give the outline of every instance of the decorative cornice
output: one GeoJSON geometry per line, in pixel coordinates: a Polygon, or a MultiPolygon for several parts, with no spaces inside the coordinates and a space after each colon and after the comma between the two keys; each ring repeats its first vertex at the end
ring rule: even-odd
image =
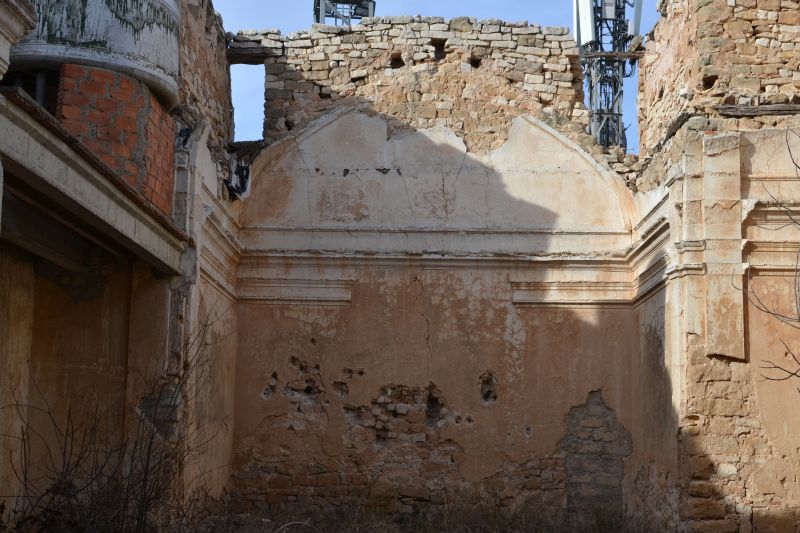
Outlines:
{"type": "Polygon", "coordinates": [[[3,0],[0,4],[0,36],[8,40],[11,44],[15,44],[34,28],[38,19],[38,15],[33,5],[27,0],[3,0]]]}
{"type": "Polygon", "coordinates": [[[37,22],[38,16],[33,6],[26,0],[2,0],[0,3],[0,79],[8,69],[9,65],[11,46],[18,42],[34,28],[37,22]]]}
{"type": "Polygon", "coordinates": [[[351,290],[356,281],[345,279],[278,279],[254,277],[240,278],[237,290],[239,301],[252,302],[273,305],[294,305],[337,306],[348,305],[351,301],[351,290]]]}
{"type": "Polygon", "coordinates": [[[240,261],[239,270],[289,266],[300,267],[307,266],[318,268],[323,265],[333,268],[357,268],[392,267],[405,268],[412,266],[431,269],[469,268],[484,268],[497,269],[518,268],[525,265],[535,265],[546,267],[618,271],[628,269],[628,262],[621,256],[587,255],[563,253],[557,254],[526,255],[522,254],[447,254],[425,253],[350,253],[317,251],[313,252],[293,252],[246,250],[240,261]]]}

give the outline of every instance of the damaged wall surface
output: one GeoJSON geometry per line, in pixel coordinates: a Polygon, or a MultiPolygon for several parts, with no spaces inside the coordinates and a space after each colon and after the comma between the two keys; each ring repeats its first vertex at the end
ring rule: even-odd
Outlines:
{"type": "MultiPolygon", "coordinates": [[[[764,311],[764,301],[791,317],[797,238],[791,223],[798,197],[796,116],[797,4],[787,0],[667,1],[643,59],[640,102],[643,157],[638,159],[597,147],[588,135],[577,48],[566,29],[465,18],[377,17],[351,27],[318,26],[286,37],[273,30],[227,34],[208,0],[185,0],[170,10],[181,29],[167,54],[166,85],[144,73],[71,57],[60,62],[52,111],[13,88],[0,91],[0,124],[15,135],[0,135],[3,203],[0,260],[0,365],[22,398],[37,384],[69,405],[81,405],[90,389],[120,417],[134,420],[146,396],[142,375],[160,361],[168,374],[187,362],[202,331],[203,372],[190,386],[178,424],[198,446],[181,476],[241,510],[306,511],[362,503],[401,513],[485,506],[560,518],[598,507],[655,531],[790,531],[798,513],[797,415],[795,386],[763,380],[763,366],[790,361],[796,331],[764,311]],[[264,143],[232,144],[229,64],[262,64],[266,70],[264,143]],[[235,200],[224,185],[241,161],[249,167],[252,189],[249,199],[235,200]]],[[[9,75],[24,82],[29,63],[13,63],[9,75]]],[[[0,430],[13,433],[17,419],[1,412],[0,430]]],[[[6,464],[0,472],[2,489],[15,484],[6,464]]],[[[20,22],[9,43],[25,33],[20,22]]]]}
{"type": "Polygon", "coordinates": [[[633,486],[633,474],[655,460],[661,468],[674,471],[672,393],[663,351],[664,324],[649,332],[652,347],[646,367],[637,357],[639,322],[658,322],[664,293],[642,294],[643,307],[631,304],[639,292],[624,251],[632,245],[636,208],[630,191],[575,144],[534,118],[516,118],[504,146],[484,155],[473,154],[449,127],[417,130],[396,126],[397,118],[343,106],[262,152],[252,166],[259,183],[242,212],[240,234],[244,250],[238,269],[239,322],[234,485],[241,500],[287,507],[326,506],[370,498],[398,511],[428,505],[496,503],[513,509],[530,504],[556,515],[562,510],[614,500],[621,510],[623,486],[633,486]],[[646,394],[641,385],[666,388],[655,403],[635,400],[646,394]],[[653,435],[649,423],[656,415],[669,430],[653,435]],[[594,208],[578,207],[573,198],[595,198],[594,208]]]}

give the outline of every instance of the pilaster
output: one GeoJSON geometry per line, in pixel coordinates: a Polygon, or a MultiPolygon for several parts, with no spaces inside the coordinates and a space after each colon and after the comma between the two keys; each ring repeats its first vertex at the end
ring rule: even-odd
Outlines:
{"type": "Polygon", "coordinates": [[[707,356],[721,356],[741,360],[745,360],[744,308],[742,247],[741,182],[739,133],[706,136],[703,141],[703,191],[701,209],[703,231],[705,276],[705,328],[707,356]]]}

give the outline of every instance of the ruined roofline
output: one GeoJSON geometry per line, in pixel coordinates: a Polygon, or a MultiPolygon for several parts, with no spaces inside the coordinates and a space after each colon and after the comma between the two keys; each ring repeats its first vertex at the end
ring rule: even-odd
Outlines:
{"type": "Polygon", "coordinates": [[[266,58],[290,54],[292,49],[311,48],[315,43],[309,41],[362,34],[373,42],[385,42],[393,45],[414,44],[424,44],[420,42],[408,43],[407,39],[424,40],[445,40],[449,46],[480,49],[507,54],[531,55],[540,58],[551,56],[550,50],[577,58],[579,51],[568,27],[553,27],[530,24],[526,21],[507,22],[496,19],[479,20],[468,17],[457,17],[448,21],[442,17],[394,16],[365,18],[358,25],[338,26],[314,24],[310,29],[283,35],[280,29],[243,29],[234,34],[228,33],[229,45],[228,54],[232,64],[261,64],[266,58]],[[551,45],[558,42],[557,48],[551,45]]]}
{"type": "Polygon", "coordinates": [[[567,28],[532,25],[526,21],[509,23],[494,19],[457,18],[396,16],[364,19],[361,24],[352,26],[313,25],[311,29],[284,36],[279,30],[244,30],[228,36],[228,56],[231,64],[265,65],[267,71],[264,140],[274,142],[350,96],[415,128],[450,127],[467,142],[470,151],[482,151],[502,143],[505,129],[501,115],[512,117],[529,113],[566,134],[627,183],[635,182],[639,169],[636,160],[615,151],[608,153],[586,132],[589,114],[584,104],[583,81],[578,48],[567,28]]]}
{"type": "Polygon", "coordinates": [[[462,17],[446,22],[440,17],[391,17],[367,19],[360,25],[345,27],[314,25],[311,30],[288,35],[248,31],[229,36],[228,56],[231,63],[264,64],[267,70],[265,139],[274,139],[307,121],[292,115],[307,114],[319,104],[328,107],[332,101],[352,95],[374,103],[392,98],[395,104],[408,103],[415,104],[405,114],[423,119],[415,127],[449,126],[476,119],[447,112],[460,102],[486,96],[485,106],[473,106],[472,112],[479,112],[487,106],[505,106],[513,100],[529,107],[534,115],[549,109],[566,121],[584,120],[583,91],[578,48],[566,28],[544,28],[523,23],[507,24],[496,20],[483,21],[462,17]],[[427,109],[437,103],[447,108],[427,109]],[[401,89],[404,94],[386,95],[401,89]],[[492,86],[492,94],[487,96],[488,84],[492,86]]]}
{"type": "Polygon", "coordinates": [[[281,40],[292,40],[311,33],[316,32],[331,34],[338,34],[365,31],[366,27],[380,24],[403,25],[416,23],[429,24],[447,24],[449,29],[440,31],[456,31],[461,32],[476,31],[480,32],[484,26],[497,26],[522,29],[534,29],[548,35],[568,35],[574,40],[567,26],[544,26],[530,23],[526,20],[520,21],[505,21],[498,19],[485,19],[479,20],[474,17],[462,16],[448,19],[436,16],[402,15],[404,16],[366,17],[362,19],[360,24],[339,26],[313,23],[310,29],[302,30],[284,35],[280,29],[251,29],[243,28],[236,31],[235,35],[275,35],[281,40]],[[466,24],[471,24],[472,28],[467,29],[466,24]]]}

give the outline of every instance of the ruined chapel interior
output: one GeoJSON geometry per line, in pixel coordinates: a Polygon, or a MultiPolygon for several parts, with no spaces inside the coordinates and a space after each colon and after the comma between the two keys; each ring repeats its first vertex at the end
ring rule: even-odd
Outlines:
{"type": "MultiPolygon", "coordinates": [[[[274,29],[227,32],[209,0],[0,0],[0,492],[9,521],[32,489],[63,502],[82,498],[49,489],[48,474],[73,457],[75,436],[87,429],[126,450],[145,434],[153,446],[176,453],[158,464],[169,490],[224,502],[225,513],[300,516],[358,505],[401,517],[474,509],[537,515],[562,525],[570,517],[599,510],[628,525],[624,531],[754,533],[800,531],[800,308],[797,289],[800,218],[800,4],[795,0],[659,0],[659,20],[638,50],[638,155],[604,146],[591,135],[580,49],[570,29],[465,17],[374,16],[351,25],[316,25],[288,36],[274,29]],[[264,66],[262,140],[235,143],[230,68],[240,64],[264,66]],[[71,438],[69,450],[54,460],[52,451],[71,438]]],[[[107,455],[120,464],[111,481],[135,477],[129,454],[107,455]]]]}

